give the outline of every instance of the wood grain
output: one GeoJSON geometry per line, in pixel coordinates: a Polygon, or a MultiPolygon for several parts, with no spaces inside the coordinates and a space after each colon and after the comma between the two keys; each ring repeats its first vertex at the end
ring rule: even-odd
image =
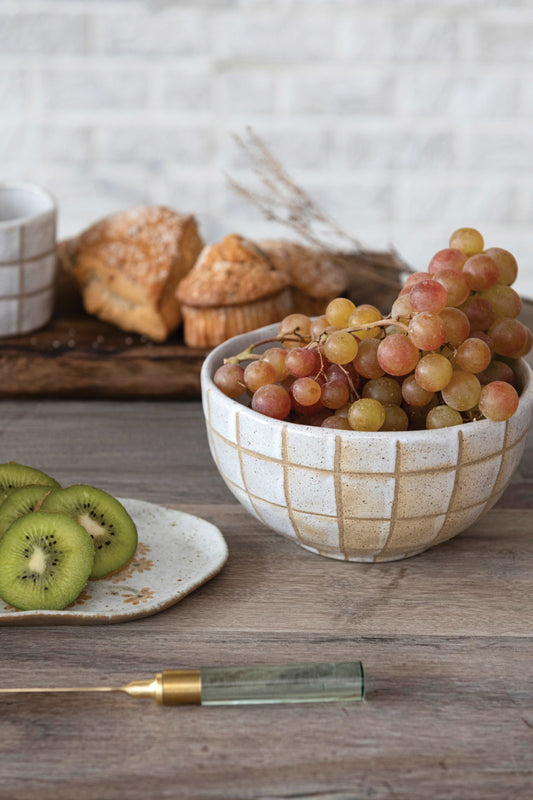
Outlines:
{"type": "Polygon", "coordinates": [[[531,496],[533,443],[530,437],[516,480],[495,509],[468,531],[418,557],[388,564],[348,564],[314,556],[266,529],[237,505],[217,474],[210,458],[199,403],[3,401],[0,460],[13,459],[47,469],[62,482],[88,481],[118,493],[173,505],[216,522],[228,541],[231,556],[221,574],[168,611],[146,619],[111,626],[0,628],[0,686],[119,683],[170,667],[362,658],[368,682],[365,703],[243,708],[166,708],[124,697],[12,697],[0,699],[0,798],[72,800],[208,799],[404,800],[529,800],[533,794],[533,543],[530,508],[512,504],[519,497],[531,496]]]}

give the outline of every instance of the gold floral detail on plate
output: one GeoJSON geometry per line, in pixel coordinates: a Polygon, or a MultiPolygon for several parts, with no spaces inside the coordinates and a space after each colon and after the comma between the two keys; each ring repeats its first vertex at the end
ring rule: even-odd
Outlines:
{"type": "Polygon", "coordinates": [[[10,611],[16,613],[17,613],[23,610],[21,609],[19,609],[8,604],[5,604],[4,606],[4,610],[6,611],[10,611]]]}
{"type": "Polygon", "coordinates": [[[92,596],[85,590],[82,590],[82,591],[75,601],[71,603],[69,607],[77,606],[78,605],[82,605],[86,602],[90,600],[92,596]]]}
{"type": "Polygon", "coordinates": [[[144,587],[138,590],[129,588],[126,594],[122,594],[124,598],[123,603],[130,603],[133,605],[138,605],[140,601],[144,602],[148,600],[153,599],[154,594],[152,589],[148,587],[144,587]]]}
{"type": "Polygon", "coordinates": [[[122,570],[111,579],[113,584],[119,583],[131,577],[136,572],[141,573],[150,571],[154,566],[153,561],[145,557],[152,551],[149,545],[143,543],[139,543],[135,554],[131,562],[122,570]]]}

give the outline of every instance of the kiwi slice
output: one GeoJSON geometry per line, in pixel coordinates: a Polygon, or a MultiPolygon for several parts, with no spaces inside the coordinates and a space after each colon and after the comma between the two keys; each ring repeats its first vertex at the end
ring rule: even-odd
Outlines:
{"type": "Polygon", "coordinates": [[[4,601],[21,610],[53,609],[59,611],[75,600],[88,580],[94,560],[94,550],[91,539],[84,528],[65,514],[55,514],[38,511],[17,519],[9,528],[0,541],[0,595],[4,601]]]}
{"type": "Polygon", "coordinates": [[[34,511],[40,502],[53,488],[49,486],[33,485],[23,487],[11,490],[8,496],[0,506],[0,540],[9,527],[16,519],[34,511]]]}
{"type": "Polygon", "coordinates": [[[135,553],[137,545],[137,532],[135,524],[126,510],[115,498],[102,490],[86,485],[74,485],[67,488],[52,492],[44,500],[41,506],[42,511],[66,513],[85,528],[93,539],[95,555],[91,578],[101,578],[119,570],[129,562],[135,553]]]}
{"type": "Polygon", "coordinates": [[[14,489],[29,485],[41,485],[50,486],[54,488],[61,488],[58,482],[40,470],[13,462],[0,464],[0,505],[10,491],[14,489]]]}

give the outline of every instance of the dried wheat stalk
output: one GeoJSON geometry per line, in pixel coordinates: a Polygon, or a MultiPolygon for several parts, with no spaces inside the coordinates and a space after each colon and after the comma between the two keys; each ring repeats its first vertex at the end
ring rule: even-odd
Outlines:
{"type": "Polygon", "coordinates": [[[359,241],[324,213],[316,203],[295,183],[281,163],[252,129],[247,127],[245,137],[233,134],[234,140],[250,161],[262,185],[262,190],[252,190],[240,184],[230,176],[226,176],[230,186],[235,192],[260,209],[265,218],[288,227],[314,247],[331,252],[333,256],[346,264],[356,262],[358,274],[388,286],[396,288],[400,285],[400,273],[412,270],[392,246],[381,256],[364,248],[359,241]],[[340,246],[333,251],[326,241],[333,234],[340,246]]]}

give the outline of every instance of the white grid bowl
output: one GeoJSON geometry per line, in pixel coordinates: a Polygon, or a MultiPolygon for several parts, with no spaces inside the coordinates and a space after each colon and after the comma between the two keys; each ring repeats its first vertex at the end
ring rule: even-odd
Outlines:
{"type": "Polygon", "coordinates": [[[415,555],[462,532],[492,507],[503,494],[522,456],[533,410],[533,384],[531,368],[522,360],[518,366],[521,393],[518,411],[506,422],[483,421],[434,430],[370,433],[319,428],[271,419],[250,409],[244,400],[231,400],[213,384],[213,375],[224,359],[242,351],[249,343],[276,335],[277,324],[230,339],[212,351],[203,364],[201,376],[203,405],[211,453],[223,479],[238,501],[262,523],[314,553],[342,560],[370,562],[397,560],[415,555]]]}
{"type": "Polygon", "coordinates": [[[0,182],[0,336],[4,337],[28,333],[47,324],[52,315],[54,295],[54,283],[56,267],[56,202],[47,190],[30,183],[22,182],[0,182]]]}

